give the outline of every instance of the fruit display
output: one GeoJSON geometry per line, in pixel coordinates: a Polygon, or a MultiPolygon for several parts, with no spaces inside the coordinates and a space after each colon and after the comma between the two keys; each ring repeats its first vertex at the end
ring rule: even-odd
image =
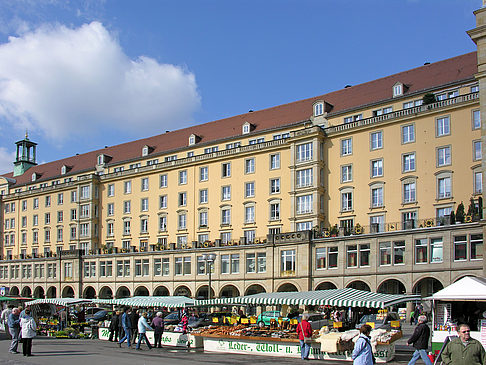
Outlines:
{"type": "MultiPolygon", "coordinates": [[[[230,337],[258,337],[286,339],[298,339],[297,333],[293,330],[285,329],[283,330],[263,328],[253,326],[241,325],[242,324],[234,326],[211,326],[199,328],[192,331],[190,334],[202,336],[212,336],[210,337],[218,336],[227,338],[230,337]]],[[[316,339],[319,335],[319,331],[315,330],[312,337],[316,339]]]]}

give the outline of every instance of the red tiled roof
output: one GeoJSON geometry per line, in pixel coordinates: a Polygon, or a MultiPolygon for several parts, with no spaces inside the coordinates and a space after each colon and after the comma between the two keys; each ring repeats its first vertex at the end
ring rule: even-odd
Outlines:
{"type": "MultiPolygon", "coordinates": [[[[179,130],[106,148],[47,163],[30,168],[28,172],[14,178],[17,186],[30,183],[32,173],[36,172],[42,176],[35,182],[51,179],[60,175],[61,166],[66,165],[72,167],[68,175],[93,170],[96,163],[96,156],[101,153],[111,156],[110,165],[141,157],[142,146],[148,145],[154,148],[152,155],[156,155],[187,146],[189,135],[194,134],[202,138],[199,144],[237,136],[241,136],[242,126],[246,121],[255,125],[255,132],[257,132],[308,120],[312,114],[312,104],[317,100],[322,100],[334,106],[328,116],[341,113],[347,110],[361,107],[369,104],[392,99],[392,88],[397,81],[406,85],[408,89],[405,95],[442,86],[464,80],[473,79],[477,69],[477,63],[476,52],[467,54],[430,64],[372,81],[311,98],[198,125],[179,130]]],[[[2,176],[13,178],[13,173],[9,173],[2,176]]]]}

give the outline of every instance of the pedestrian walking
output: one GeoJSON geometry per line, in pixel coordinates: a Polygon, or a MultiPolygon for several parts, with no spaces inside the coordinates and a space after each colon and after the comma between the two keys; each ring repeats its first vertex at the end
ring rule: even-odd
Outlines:
{"type": "Polygon", "coordinates": [[[0,318],[3,324],[4,324],[4,328],[7,335],[11,340],[11,338],[8,325],[8,318],[10,314],[11,314],[14,307],[12,304],[9,304],[2,312],[0,318]]]}
{"type": "Polygon", "coordinates": [[[458,331],[459,337],[452,339],[446,346],[441,356],[443,365],[486,365],[486,353],[482,345],[478,340],[471,338],[470,333],[470,327],[466,324],[460,324],[458,327],[458,331]]]}
{"type": "Polygon", "coordinates": [[[33,339],[36,335],[37,326],[34,320],[31,315],[30,309],[25,309],[24,313],[24,317],[20,319],[20,325],[21,329],[22,341],[23,356],[32,356],[32,343],[33,339]]]}
{"type": "Polygon", "coordinates": [[[413,325],[414,323],[414,316],[415,312],[413,309],[410,314],[410,325],[413,325]]]}
{"type": "Polygon", "coordinates": [[[20,331],[20,319],[19,317],[20,311],[18,308],[14,308],[8,318],[8,324],[9,330],[11,337],[11,344],[9,350],[10,354],[11,353],[17,354],[19,352],[17,350],[19,341],[20,331]]]}
{"type": "Polygon", "coordinates": [[[152,325],[154,328],[154,336],[155,338],[154,347],[158,347],[160,348],[162,347],[161,343],[162,337],[164,330],[164,324],[163,313],[161,312],[157,312],[155,317],[152,321],[152,325]]]}
{"type": "Polygon", "coordinates": [[[139,315],[139,311],[132,308],[132,310],[129,316],[131,324],[132,334],[132,342],[134,345],[136,341],[138,336],[138,322],[140,317],[139,315]]]}
{"type": "Polygon", "coordinates": [[[300,322],[297,327],[297,333],[299,337],[301,350],[301,358],[304,360],[309,360],[310,345],[312,336],[312,329],[310,323],[308,322],[309,316],[307,313],[304,313],[300,322]]]}
{"type": "Polygon", "coordinates": [[[110,329],[109,341],[118,341],[119,331],[120,312],[116,311],[113,315],[111,320],[110,322],[109,331],[110,329]]]}
{"type": "Polygon", "coordinates": [[[142,341],[143,340],[144,340],[150,350],[152,347],[146,335],[147,328],[148,330],[152,330],[152,327],[150,327],[147,321],[147,312],[143,312],[139,319],[138,324],[138,334],[139,332],[138,342],[136,346],[136,350],[141,350],[140,346],[142,341]]]}
{"type": "Polygon", "coordinates": [[[427,354],[427,351],[430,334],[430,330],[427,324],[426,325],[427,317],[424,315],[420,315],[418,318],[418,324],[415,329],[414,332],[407,342],[408,346],[412,345],[415,349],[411,359],[407,365],[414,365],[419,358],[423,360],[426,365],[433,365],[427,354]]]}
{"type": "Polygon", "coordinates": [[[354,349],[352,353],[353,365],[371,365],[375,363],[375,360],[370,339],[370,334],[372,329],[370,325],[366,324],[361,326],[359,338],[355,344],[354,349]]]}
{"type": "Polygon", "coordinates": [[[129,316],[129,310],[128,308],[124,308],[124,312],[121,317],[121,323],[123,328],[124,334],[124,335],[118,342],[119,347],[121,348],[121,345],[126,339],[127,343],[127,347],[130,348],[131,346],[131,322],[129,316]]]}

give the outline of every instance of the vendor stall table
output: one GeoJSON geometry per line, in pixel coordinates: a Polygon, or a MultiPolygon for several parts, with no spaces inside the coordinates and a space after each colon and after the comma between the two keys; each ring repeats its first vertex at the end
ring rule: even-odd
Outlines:
{"type": "MultiPolygon", "coordinates": [[[[196,348],[203,348],[203,341],[201,337],[197,337],[190,334],[186,334],[174,332],[164,332],[162,336],[162,346],[170,346],[196,348]]],[[[108,340],[110,332],[108,328],[99,328],[99,336],[98,334],[100,340],[108,340]]],[[[154,344],[154,331],[147,331],[146,334],[149,340],[152,345],[154,344]]]]}

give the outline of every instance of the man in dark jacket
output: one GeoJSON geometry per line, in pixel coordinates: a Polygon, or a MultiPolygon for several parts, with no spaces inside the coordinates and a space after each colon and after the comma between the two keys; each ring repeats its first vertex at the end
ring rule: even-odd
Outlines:
{"type": "Polygon", "coordinates": [[[129,310],[128,308],[124,308],[124,312],[121,316],[121,320],[120,320],[124,331],[124,335],[118,342],[119,347],[121,347],[121,345],[126,339],[127,343],[127,347],[131,348],[131,324],[129,314],[129,310]]]}
{"type": "Polygon", "coordinates": [[[470,333],[470,327],[466,324],[460,324],[458,327],[458,331],[459,337],[451,340],[446,346],[441,356],[443,364],[448,365],[486,365],[486,353],[482,345],[478,340],[471,338],[470,333]]]}
{"type": "Polygon", "coordinates": [[[9,350],[10,353],[14,353],[15,354],[19,352],[17,350],[19,341],[20,333],[20,316],[19,318],[20,311],[18,308],[14,308],[8,318],[8,326],[10,334],[12,339],[11,344],[9,350]]]}
{"type": "Polygon", "coordinates": [[[118,341],[119,331],[119,326],[120,318],[119,314],[120,314],[117,310],[113,315],[113,316],[110,323],[109,330],[110,330],[109,341],[118,341]]]}
{"type": "Polygon", "coordinates": [[[129,317],[130,317],[131,326],[132,332],[132,342],[134,345],[136,341],[138,336],[138,321],[140,317],[138,313],[138,310],[136,310],[132,308],[132,311],[129,317]]]}
{"type": "Polygon", "coordinates": [[[430,334],[430,330],[426,323],[426,316],[421,314],[418,318],[418,324],[413,334],[407,342],[407,346],[413,344],[415,351],[408,365],[414,365],[419,358],[423,360],[426,365],[433,365],[427,354],[427,351],[430,334]]]}

